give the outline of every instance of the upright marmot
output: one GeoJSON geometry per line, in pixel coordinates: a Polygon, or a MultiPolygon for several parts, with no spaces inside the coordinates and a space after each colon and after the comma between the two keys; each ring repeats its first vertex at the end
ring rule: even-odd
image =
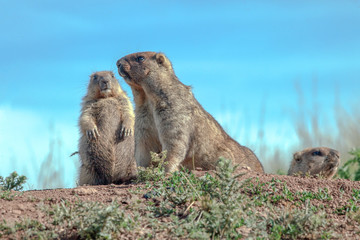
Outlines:
{"type": "Polygon", "coordinates": [[[294,153],[293,158],[287,175],[298,175],[305,176],[306,174],[313,175],[319,175],[327,179],[331,179],[336,173],[338,167],[340,163],[340,159],[339,152],[333,149],[325,147],[320,147],[316,148],[308,148],[298,152],[294,153]]]}
{"type": "Polygon", "coordinates": [[[135,157],[138,165],[145,167],[150,166],[150,151],[158,153],[167,149],[167,159],[166,172],[177,171],[180,164],[189,169],[201,168],[205,170],[215,169],[216,161],[221,157],[232,159],[232,163],[250,167],[253,171],[263,172],[263,167],[255,155],[249,148],[240,145],[230,137],[210,114],[206,112],[194,97],[190,88],[179,81],[174,72],[171,62],[164,54],[152,52],[141,52],[128,55],[118,60],[117,65],[119,73],[132,88],[135,104],[135,157]]]}
{"type": "Polygon", "coordinates": [[[136,162],[134,156],[134,137],[132,134],[134,126],[134,118],[133,108],[128,96],[121,88],[112,71],[100,71],[91,75],[87,93],[82,102],[82,112],[79,121],[81,136],[79,143],[79,151],[81,163],[79,178],[79,185],[89,184],[94,185],[117,183],[128,180],[135,177],[137,173],[136,162]]]}

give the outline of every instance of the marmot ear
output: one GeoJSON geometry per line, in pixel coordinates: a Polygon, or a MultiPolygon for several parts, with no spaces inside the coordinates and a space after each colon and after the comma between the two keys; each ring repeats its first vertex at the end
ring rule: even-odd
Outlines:
{"type": "Polygon", "coordinates": [[[91,77],[92,80],[95,81],[97,80],[97,74],[92,74],[91,77]]]}
{"type": "Polygon", "coordinates": [[[165,68],[170,69],[172,68],[170,60],[162,53],[157,53],[155,57],[158,64],[159,64],[165,67],[165,68]]]}
{"type": "Polygon", "coordinates": [[[297,152],[293,154],[293,159],[297,162],[299,162],[301,159],[299,155],[300,155],[299,152],[297,152]]]}

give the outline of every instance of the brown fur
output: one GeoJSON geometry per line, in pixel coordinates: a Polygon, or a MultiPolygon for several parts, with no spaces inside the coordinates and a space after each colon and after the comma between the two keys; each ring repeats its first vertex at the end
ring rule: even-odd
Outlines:
{"type": "Polygon", "coordinates": [[[138,165],[145,167],[150,166],[150,151],[158,153],[167,149],[167,159],[166,172],[177,171],[180,164],[189,169],[200,168],[204,170],[215,169],[216,161],[221,157],[231,159],[236,164],[248,166],[254,171],[263,172],[263,167],[253,152],[246,147],[240,145],[230,137],[210,114],[206,112],[194,97],[190,88],[179,81],[175,74],[171,63],[163,53],[143,52],[128,55],[117,61],[119,73],[131,87],[134,95],[136,120],[135,121],[135,157],[138,165]]]}
{"type": "Polygon", "coordinates": [[[79,185],[87,184],[92,185],[106,184],[123,182],[135,177],[137,173],[136,162],[134,156],[134,136],[132,135],[134,124],[134,115],[132,105],[127,95],[121,88],[113,73],[109,71],[101,71],[91,75],[87,93],[82,102],[82,112],[79,121],[81,136],[79,143],[79,151],[81,163],[79,178],[79,185]]]}
{"type": "Polygon", "coordinates": [[[335,175],[340,162],[339,152],[333,149],[328,148],[324,147],[320,147],[316,148],[308,148],[298,152],[294,153],[293,158],[287,175],[299,175],[304,176],[307,174],[314,176],[315,175],[319,175],[327,179],[331,179],[335,175]]]}

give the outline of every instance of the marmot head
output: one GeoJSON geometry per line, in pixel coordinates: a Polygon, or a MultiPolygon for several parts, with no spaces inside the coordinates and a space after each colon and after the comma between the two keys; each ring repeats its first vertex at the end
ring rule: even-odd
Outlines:
{"type": "Polygon", "coordinates": [[[172,65],[170,61],[163,53],[149,52],[139,52],[137,53],[129,54],[122,58],[117,61],[117,64],[119,75],[123,77],[126,82],[130,85],[134,87],[139,87],[145,78],[150,75],[155,76],[159,74],[164,74],[168,73],[173,74],[173,70],[172,65]]]}
{"type": "Polygon", "coordinates": [[[121,94],[122,90],[119,84],[112,71],[99,71],[101,72],[96,72],[91,75],[88,87],[88,92],[86,96],[88,100],[92,99],[96,99],[119,96],[121,94]]]}
{"type": "Polygon", "coordinates": [[[292,161],[289,170],[288,175],[295,175],[299,174],[299,175],[303,176],[307,174],[312,175],[316,175],[318,174],[328,179],[332,178],[335,174],[340,163],[340,159],[339,152],[333,149],[325,147],[318,147],[316,148],[308,148],[298,152],[294,153],[292,161]]]}

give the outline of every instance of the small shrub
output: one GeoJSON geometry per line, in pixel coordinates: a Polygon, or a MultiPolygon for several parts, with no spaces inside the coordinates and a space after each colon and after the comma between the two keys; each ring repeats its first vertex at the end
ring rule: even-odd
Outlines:
{"type": "MultiPolygon", "coordinates": [[[[0,225],[0,237],[10,236],[9,235],[20,231],[24,231],[22,240],[23,239],[57,239],[60,237],[54,231],[50,230],[49,230],[42,224],[38,221],[36,220],[26,219],[20,222],[16,222],[14,225],[8,226],[5,221],[1,224],[0,225]]],[[[14,238],[10,238],[8,239],[12,239],[14,238]]]]}
{"type": "Polygon", "coordinates": [[[1,175],[0,178],[0,190],[4,191],[8,190],[12,190],[19,191],[23,189],[23,185],[24,185],[27,179],[26,177],[22,175],[20,176],[15,172],[11,173],[10,176],[9,176],[4,179],[1,175]]]}
{"type": "Polygon", "coordinates": [[[4,179],[1,175],[0,178],[0,199],[8,200],[9,201],[13,200],[16,195],[16,193],[13,193],[11,190],[19,191],[23,189],[23,186],[26,181],[27,178],[24,176],[20,176],[15,172],[14,172],[4,179]]]}
{"type": "Polygon", "coordinates": [[[339,168],[338,172],[338,176],[339,178],[348,179],[356,181],[360,181],[360,149],[357,149],[350,152],[349,153],[354,157],[345,162],[343,166],[339,168]]]}
{"type": "Polygon", "coordinates": [[[325,215],[318,215],[310,210],[295,210],[290,212],[286,211],[280,212],[280,216],[278,212],[270,215],[266,220],[266,224],[270,239],[299,239],[299,238],[303,239],[308,238],[313,239],[317,239],[324,234],[319,228],[327,224],[326,220],[325,215]]]}
{"type": "Polygon", "coordinates": [[[168,162],[165,162],[166,156],[166,150],[158,154],[153,152],[150,152],[151,156],[151,166],[146,168],[144,167],[138,167],[138,176],[135,182],[138,183],[150,181],[159,181],[164,179],[165,177],[165,166],[168,162]]]}
{"type": "Polygon", "coordinates": [[[125,230],[133,229],[133,221],[129,216],[125,216],[125,213],[119,208],[119,204],[113,201],[110,205],[106,205],[95,202],[85,202],[79,201],[73,204],[64,201],[59,204],[52,207],[54,208],[47,211],[53,220],[52,224],[54,225],[67,226],[67,229],[72,229],[76,230],[78,236],[82,239],[111,239],[116,236],[118,236],[125,230]]]}

